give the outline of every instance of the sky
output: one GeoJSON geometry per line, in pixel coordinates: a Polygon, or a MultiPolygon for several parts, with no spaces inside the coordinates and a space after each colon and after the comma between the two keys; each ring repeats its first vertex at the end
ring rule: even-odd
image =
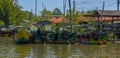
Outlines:
{"type": "MultiPolygon", "coordinates": [[[[103,1],[105,2],[105,8],[103,9],[108,10],[116,10],[117,8],[117,2],[116,4],[117,0],[75,0],[76,1],[76,5],[75,9],[79,11],[84,11],[96,9],[100,9],[101,11],[102,7],[103,1]]],[[[40,11],[44,10],[43,9],[43,4],[45,8],[51,11],[52,11],[56,8],[60,9],[63,13],[63,0],[37,0],[37,11],[37,15],[40,15],[40,11]]],[[[23,8],[23,10],[26,10],[31,11],[32,8],[34,14],[35,12],[35,2],[36,0],[18,0],[19,6],[20,4],[23,8]]],[[[67,0],[66,5],[67,3],[66,8],[66,10],[69,9],[68,2],[68,0],[67,0]]],[[[71,0],[71,3],[73,7],[73,2],[74,0],[71,0]]]]}

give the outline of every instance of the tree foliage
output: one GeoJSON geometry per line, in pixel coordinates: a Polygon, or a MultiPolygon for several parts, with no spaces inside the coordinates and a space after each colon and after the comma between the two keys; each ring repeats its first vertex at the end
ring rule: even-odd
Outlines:
{"type": "Polygon", "coordinates": [[[0,0],[0,16],[1,22],[2,20],[5,24],[6,25],[12,24],[16,25],[20,25],[21,24],[21,20],[24,20],[22,19],[27,20],[29,19],[29,16],[30,12],[21,10],[23,8],[19,5],[18,4],[17,0],[0,0]]]}
{"type": "MultiPolygon", "coordinates": [[[[72,9],[72,18],[73,24],[80,24],[78,23],[84,19],[82,18],[84,18],[82,13],[78,11],[75,11],[75,13],[72,9]]],[[[65,16],[65,18],[69,19],[70,15],[69,16],[70,11],[68,10],[65,16]]]]}
{"type": "Polygon", "coordinates": [[[52,16],[52,12],[46,9],[42,9],[44,10],[39,13],[41,13],[40,20],[50,20],[52,16]]]}
{"type": "MultiPolygon", "coordinates": [[[[44,9],[42,9],[44,10],[39,13],[42,15],[38,16],[35,16],[32,12],[28,11],[25,11],[21,9],[23,8],[19,5],[17,0],[0,0],[0,20],[2,23],[2,25],[7,25],[11,24],[18,25],[22,25],[22,23],[23,25],[22,20],[26,20],[36,22],[42,20],[50,20],[52,16],[52,12],[50,10],[44,9]]],[[[73,12],[72,16],[73,24],[78,24],[79,22],[80,21],[84,18],[83,15],[84,14],[78,11],[73,11],[72,9],[72,14],[73,12]]],[[[69,19],[70,15],[69,16],[70,11],[68,10],[65,16],[65,18],[69,19]]],[[[85,13],[90,14],[94,13],[92,12],[94,11],[88,11],[85,13]]]]}
{"type": "Polygon", "coordinates": [[[0,26],[4,26],[4,22],[2,21],[0,21],[0,26]]]}

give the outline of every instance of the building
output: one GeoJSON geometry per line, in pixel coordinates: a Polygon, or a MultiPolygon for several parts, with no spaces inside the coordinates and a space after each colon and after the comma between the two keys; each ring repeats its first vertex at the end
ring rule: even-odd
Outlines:
{"type": "Polygon", "coordinates": [[[69,20],[64,18],[62,12],[57,8],[55,8],[52,14],[52,18],[51,19],[53,23],[64,23],[62,22],[67,23],[69,22],[69,20]]]}
{"type": "Polygon", "coordinates": [[[94,19],[97,23],[99,21],[111,23],[120,23],[120,11],[112,10],[103,10],[105,11],[99,10],[95,10],[93,13],[93,15],[84,15],[84,20],[83,18],[82,22],[88,22],[89,20],[90,19],[94,19]]]}

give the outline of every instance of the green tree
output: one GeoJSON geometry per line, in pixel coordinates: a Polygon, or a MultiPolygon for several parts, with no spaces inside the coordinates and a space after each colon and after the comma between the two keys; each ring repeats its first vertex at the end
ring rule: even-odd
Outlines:
{"type": "MultiPolygon", "coordinates": [[[[78,23],[84,19],[82,18],[84,18],[82,13],[78,11],[75,11],[75,13],[72,9],[72,18],[73,24],[80,24],[78,23]]],[[[69,13],[71,12],[68,10],[65,16],[65,18],[69,19],[70,15],[69,13]]]]}
{"type": "MultiPolygon", "coordinates": [[[[18,6],[18,1],[16,0],[0,0],[0,16],[1,22],[2,20],[5,24],[6,25],[12,24],[17,25],[21,25],[22,22],[20,21],[25,20],[29,20],[29,17],[31,16],[29,16],[31,13],[32,12],[20,10],[23,8],[19,5],[18,6]]],[[[34,14],[32,14],[32,15],[33,15],[34,14]]]]}
{"type": "Polygon", "coordinates": [[[88,10],[87,13],[87,15],[92,15],[94,11],[92,10],[88,10]]]}
{"type": "Polygon", "coordinates": [[[46,9],[44,9],[44,10],[39,13],[41,13],[40,20],[44,20],[49,19],[47,20],[51,19],[52,15],[52,12],[46,9]]]}
{"type": "Polygon", "coordinates": [[[10,3],[7,3],[10,2],[10,0],[7,2],[8,1],[6,0],[0,0],[0,19],[6,23],[4,24],[8,24],[9,23],[9,19],[8,21],[10,10],[9,12],[9,7],[8,7],[10,3]]]}
{"type": "Polygon", "coordinates": [[[15,18],[19,12],[20,11],[20,7],[21,6],[17,5],[17,3],[18,5],[17,0],[0,0],[0,18],[3,22],[4,20],[5,25],[9,25],[11,22],[12,21],[16,21],[12,19],[16,19],[15,18]]]}
{"type": "Polygon", "coordinates": [[[0,26],[4,26],[4,22],[2,21],[0,21],[0,26]]]}

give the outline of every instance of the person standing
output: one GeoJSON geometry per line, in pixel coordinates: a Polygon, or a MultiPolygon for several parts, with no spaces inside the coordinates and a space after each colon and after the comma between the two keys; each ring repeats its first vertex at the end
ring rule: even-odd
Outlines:
{"type": "Polygon", "coordinates": [[[54,42],[58,40],[58,27],[55,31],[55,36],[53,42],[54,40],[54,42]]]}
{"type": "Polygon", "coordinates": [[[45,44],[47,40],[47,33],[43,28],[41,32],[41,37],[42,43],[44,43],[45,44]]]}

